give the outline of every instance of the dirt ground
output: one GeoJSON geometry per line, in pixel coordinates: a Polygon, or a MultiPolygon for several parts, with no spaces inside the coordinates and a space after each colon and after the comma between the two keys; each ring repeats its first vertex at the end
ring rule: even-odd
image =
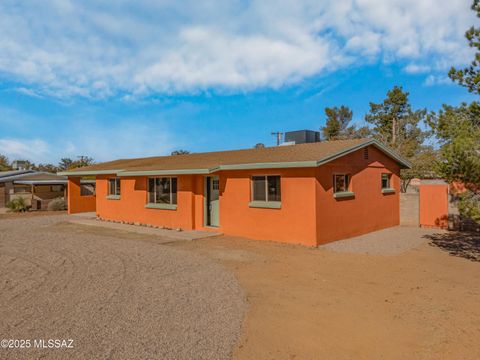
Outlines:
{"type": "Polygon", "coordinates": [[[61,215],[65,215],[68,213],[65,211],[31,211],[15,213],[13,212],[9,212],[8,209],[2,208],[0,212],[0,220],[3,219],[14,219],[16,218],[21,219],[33,217],[46,216],[61,215]]]}
{"type": "MultiPolygon", "coordinates": [[[[320,249],[316,249],[229,237],[223,237],[187,242],[173,242],[160,247],[186,250],[217,263],[230,270],[246,294],[248,310],[243,322],[242,334],[233,353],[234,360],[270,359],[480,359],[480,243],[478,234],[469,235],[397,228],[386,233],[393,247],[375,246],[375,241],[382,241],[382,236],[375,234],[365,242],[356,240],[320,249]],[[398,245],[406,235],[410,246],[398,245]],[[377,252],[379,248],[383,249],[383,256],[377,252]]],[[[135,243],[156,242],[149,236],[69,224],[60,224],[49,230],[63,234],[78,233],[87,238],[123,239],[135,243]]]]}
{"type": "MultiPolygon", "coordinates": [[[[414,241],[416,247],[400,254],[386,256],[341,252],[306,248],[227,237],[171,245],[206,255],[231,269],[246,292],[250,308],[245,320],[242,339],[232,357],[237,360],[258,359],[480,359],[480,262],[474,261],[466,254],[456,253],[434,242],[436,238],[445,238],[444,234],[434,235],[430,231],[406,229],[407,235],[420,237],[424,241],[414,241]]],[[[402,228],[397,228],[397,234],[402,237],[402,228]]],[[[479,244],[473,251],[480,251],[479,244]]],[[[460,241],[457,237],[449,242],[460,241]]]]}
{"type": "Polygon", "coordinates": [[[92,231],[88,228],[64,223],[66,216],[26,216],[0,220],[0,359],[229,359],[239,337],[246,308],[245,295],[232,273],[204,256],[161,245],[158,238],[123,236],[110,232],[92,231]],[[74,348],[49,348],[49,340],[58,340],[74,348]],[[3,339],[19,340],[11,343],[12,348],[6,348],[3,339]],[[47,348],[37,348],[35,343],[44,341],[47,348]]]}

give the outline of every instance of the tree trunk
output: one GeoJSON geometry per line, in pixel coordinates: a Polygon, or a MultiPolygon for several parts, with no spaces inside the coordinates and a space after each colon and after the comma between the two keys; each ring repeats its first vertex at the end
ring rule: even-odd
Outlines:
{"type": "Polygon", "coordinates": [[[397,132],[397,119],[398,118],[394,117],[392,123],[392,135],[391,144],[394,145],[396,144],[397,132]]]}

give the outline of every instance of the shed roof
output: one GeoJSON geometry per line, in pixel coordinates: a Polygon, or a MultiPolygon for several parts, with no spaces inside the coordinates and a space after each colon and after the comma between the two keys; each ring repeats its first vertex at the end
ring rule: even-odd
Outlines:
{"type": "Polygon", "coordinates": [[[1,178],[18,175],[35,172],[33,171],[35,170],[10,170],[6,171],[0,171],[0,178],[1,178]]]}
{"type": "Polygon", "coordinates": [[[158,175],[165,174],[202,174],[215,172],[221,170],[272,168],[299,167],[315,167],[362,148],[371,145],[375,146],[399,163],[403,167],[409,167],[410,163],[376,140],[370,139],[351,139],[349,140],[340,140],[263,148],[187,154],[183,155],[166,156],[130,159],[122,159],[93,165],[59,173],[61,175],[82,175],[117,174],[121,176],[158,175]]]}
{"type": "Polygon", "coordinates": [[[10,173],[3,176],[2,177],[0,173],[0,182],[8,182],[15,181],[13,182],[22,181],[29,181],[33,184],[37,182],[41,183],[43,181],[57,181],[58,183],[62,183],[66,181],[66,177],[46,172],[42,172],[31,170],[27,170],[25,171],[10,171],[4,173],[10,173]]]}

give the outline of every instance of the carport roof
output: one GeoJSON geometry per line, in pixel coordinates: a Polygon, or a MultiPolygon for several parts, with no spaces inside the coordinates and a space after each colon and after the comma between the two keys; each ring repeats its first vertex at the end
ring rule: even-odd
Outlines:
{"type": "Polygon", "coordinates": [[[264,148],[214,152],[130,159],[122,159],[93,165],[59,173],[59,175],[81,176],[85,175],[116,174],[120,176],[125,176],[195,174],[207,174],[222,170],[258,169],[275,168],[316,167],[370,145],[375,146],[402,166],[406,168],[410,167],[410,163],[378,141],[373,139],[350,139],[291,145],[264,148]]]}
{"type": "Polygon", "coordinates": [[[54,174],[46,172],[42,172],[31,170],[24,170],[20,171],[13,171],[7,172],[10,174],[5,174],[5,176],[0,176],[0,183],[5,182],[15,182],[20,183],[17,181],[29,181],[34,184],[35,183],[45,181],[57,181],[57,183],[61,183],[67,181],[66,177],[61,176],[54,174]]]}

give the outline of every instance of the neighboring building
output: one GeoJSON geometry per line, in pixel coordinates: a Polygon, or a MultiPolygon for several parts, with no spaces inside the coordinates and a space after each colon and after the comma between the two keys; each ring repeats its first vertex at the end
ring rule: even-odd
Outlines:
{"type": "Polygon", "coordinates": [[[376,140],[357,139],[309,143],[276,147],[111,161],[61,173],[69,177],[69,211],[73,214],[83,201],[79,191],[80,176],[96,176],[96,212],[100,218],[175,228],[218,231],[228,235],[301,244],[313,246],[398,225],[399,215],[400,169],[409,167],[409,163],[376,140]]]}
{"type": "MultiPolygon", "coordinates": [[[[32,170],[14,170],[0,172],[0,208],[5,207],[8,201],[21,197],[25,199],[28,206],[30,206],[33,210],[46,209],[50,201],[55,198],[66,198],[67,181],[66,177],[54,174],[32,170]]],[[[81,185],[85,187],[84,192],[90,191],[94,192],[94,183],[90,184],[83,182],[81,185]]]]}
{"type": "Polygon", "coordinates": [[[24,160],[16,160],[12,162],[12,166],[13,170],[28,170],[27,168],[28,162],[24,160]]]}

